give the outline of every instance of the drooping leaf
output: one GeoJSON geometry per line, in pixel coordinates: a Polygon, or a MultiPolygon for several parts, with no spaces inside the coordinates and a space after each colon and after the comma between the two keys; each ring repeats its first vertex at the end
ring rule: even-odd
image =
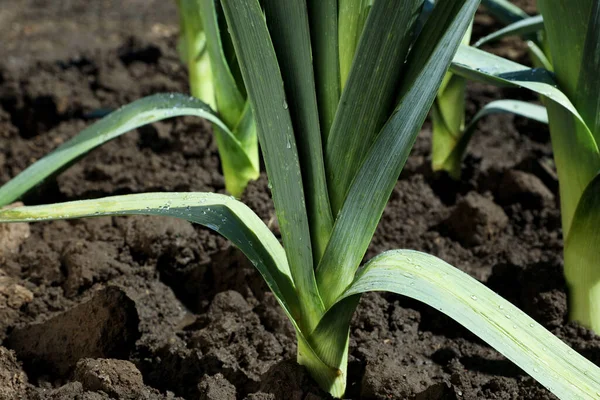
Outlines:
{"type": "Polygon", "coordinates": [[[265,165],[272,189],[272,195],[293,280],[300,298],[303,320],[301,324],[302,329],[310,331],[317,323],[324,309],[316,284],[314,272],[310,231],[307,215],[300,163],[291,119],[284,89],[282,76],[263,13],[258,0],[239,1],[235,0],[221,0],[248,94],[252,104],[265,165]]]}
{"type": "Polygon", "coordinates": [[[145,193],[55,204],[13,208],[0,210],[0,223],[11,222],[29,222],[103,216],[126,215],[150,215],[175,217],[202,225],[215,231],[227,238],[245,254],[261,274],[292,321],[299,321],[299,307],[285,253],[277,239],[259,217],[254,214],[247,206],[231,197],[212,193],[145,193]]]}
{"type": "Polygon", "coordinates": [[[461,168],[461,164],[467,149],[468,144],[476,130],[477,124],[483,117],[495,114],[502,114],[506,113],[513,114],[548,124],[548,116],[545,107],[531,103],[515,100],[498,100],[489,103],[480,110],[471,120],[464,130],[463,134],[455,144],[451,153],[441,163],[440,168],[448,172],[450,176],[459,180],[461,168]]]}
{"type": "Polygon", "coordinates": [[[222,138],[236,154],[236,159],[241,166],[252,165],[238,141],[210,107],[196,98],[173,93],[152,95],[129,104],[103,118],[60,146],[55,150],[30,166],[0,188],[0,205],[6,205],[19,198],[28,191],[100,145],[138,127],[154,122],[173,117],[185,115],[196,116],[207,119],[222,130],[222,138]]]}
{"type": "Polygon", "coordinates": [[[306,209],[308,214],[314,262],[316,266],[324,251],[329,238],[333,223],[326,182],[321,134],[311,55],[311,46],[308,13],[305,0],[291,1],[263,0],[266,18],[283,77],[287,103],[292,119],[298,150],[306,199],[306,209]]]}
{"type": "Polygon", "coordinates": [[[494,32],[479,39],[474,45],[476,47],[480,47],[485,44],[510,36],[522,36],[536,33],[544,29],[543,17],[540,15],[528,17],[508,25],[494,32]]]}
{"type": "MultiPolygon", "coordinates": [[[[419,300],[451,317],[507,357],[558,397],[564,399],[596,399],[600,390],[600,368],[584,358],[516,307],[473,278],[432,255],[410,250],[395,250],[381,254],[370,261],[358,274],[339,302],[326,313],[312,337],[315,342],[325,341],[317,334],[328,334],[331,341],[333,333],[338,332],[338,340],[344,339],[341,333],[350,321],[343,310],[356,303],[356,296],[369,291],[389,291],[419,300]]],[[[336,354],[330,354],[331,360],[335,359],[336,354]]]]}
{"type": "Polygon", "coordinates": [[[400,103],[377,137],[374,143],[366,153],[365,159],[352,183],[346,199],[335,223],[331,238],[323,258],[317,270],[317,278],[326,305],[330,306],[349,284],[364,255],[398,177],[430,108],[451,60],[468,27],[479,4],[479,0],[448,0],[437,4],[410,53],[402,84],[399,91],[400,103]]]}
{"type": "Polygon", "coordinates": [[[325,152],[327,180],[332,210],[335,218],[342,205],[350,185],[364,158],[365,151],[371,144],[395,105],[397,90],[404,62],[412,40],[412,34],[424,0],[406,0],[400,8],[396,0],[378,0],[373,5],[368,17],[354,57],[353,67],[350,71],[347,83],[344,88],[327,143],[325,152]]]}
{"type": "Polygon", "coordinates": [[[461,46],[452,62],[451,71],[471,79],[478,80],[496,85],[523,87],[546,97],[545,105],[548,110],[551,137],[560,185],[561,211],[563,234],[568,235],[569,227],[580,197],[584,190],[600,168],[600,155],[596,141],[572,102],[558,87],[551,74],[547,70],[531,69],[519,64],[471,47],[461,46]]]}

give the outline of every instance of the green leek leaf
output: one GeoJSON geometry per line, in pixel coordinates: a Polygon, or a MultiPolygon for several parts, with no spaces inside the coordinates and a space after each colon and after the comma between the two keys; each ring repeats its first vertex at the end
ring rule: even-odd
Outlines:
{"type": "Polygon", "coordinates": [[[338,43],[340,79],[340,85],[341,89],[345,88],[358,44],[363,30],[364,24],[372,6],[374,0],[338,0],[338,43]]]}
{"type": "Polygon", "coordinates": [[[597,316],[600,315],[600,268],[600,253],[597,246],[600,241],[600,175],[596,175],[582,194],[576,209],[568,236],[565,241],[564,250],[565,261],[564,266],[565,277],[569,286],[569,305],[570,319],[575,320],[590,328],[596,332],[600,332],[600,321],[597,316]]]}
{"type": "Polygon", "coordinates": [[[60,146],[55,150],[30,166],[0,188],[0,205],[5,205],[14,201],[31,189],[100,145],[138,127],[151,123],[176,116],[189,115],[197,116],[209,120],[222,131],[222,140],[228,144],[233,151],[237,152],[236,158],[241,165],[253,166],[238,141],[210,107],[196,98],[174,93],[153,95],[136,101],[112,113],[85,129],[77,135],[60,146]]]}
{"type": "Polygon", "coordinates": [[[462,135],[458,141],[454,144],[451,153],[441,163],[439,168],[448,171],[449,175],[455,179],[460,178],[461,164],[463,159],[468,145],[475,131],[479,120],[488,115],[509,113],[531,119],[546,124],[548,123],[548,116],[545,107],[531,103],[515,100],[498,100],[489,103],[481,109],[478,112],[472,119],[464,130],[462,135]]]}
{"type": "Polygon", "coordinates": [[[316,325],[324,309],[316,284],[313,263],[311,240],[299,158],[282,76],[263,13],[258,0],[239,1],[235,0],[222,0],[222,4],[240,66],[247,92],[252,104],[265,165],[272,189],[272,195],[291,272],[300,300],[303,319],[301,323],[302,328],[309,331],[316,325]]]}
{"type": "MultiPolygon", "coordinates": [[[[353,283],[344,293],[340,303],[327,312],[323,319],[323,324],[329,323],[340,324],[339,331],[349,320],[341,322],[338,316],[345,303],[356,304],[356,295],[371,291],[389,291],[419,300],[439,310],[454,319],[502,353],[558,397],[564,399],[596,399],[600,392],[600,368],[577,353],[527,315],[476,280],[434,256],[412,250],[397,250],[384,253],[371,260],[357,275],[353,283]]],[[[337,329],[331,327],[327,328],[320,325],[318,331],[327,333],[337,329]]]]}
{"type": "Polygon", "coordinates": [[[507,25],[529,17],[529,15],[522,10],[517,6],[508,0],[482,0],[482,4],[490,14],[504,24],[507,25]]]}
{"type": "Polygon", "coordinates": [[[543,17],[540,15],[528,17],[508,25],[494,32],[479,39],[474,45],[476,47],[480,47],[485,44],[510,36],[521,36],[539,32],[544,29],[543,17]]]}
{"type": "Polygon", "coordinates": [[[298,149],[306,198],[306,208],[309,218],[314,264],[318,264],[329,238],[333,223],[326,182],[317,102],[311,57],[310,34],[308,22],[308,13],[305,0],[291,1],[263,0],[267,22],[282,74],[287,97],[287,102],[294,127],[294,131],[298,149]]]}
{"type": "Polygon", "coordinates": [[[322,142],[326,143],[336,112],[341,94],[340,81],[340,69],[338,49],[338,0],[308,0],[308,7],[310,22],[312,50],[318,104],[319,110],[322,142]]]}
{"type": "Polygon", "coordinates": [[[365,253],[387,202],[411,148],[432,104],[449,64],[471,21],[478,5],[479,0],[449,0],[437,4],[409,55],[404,79],[399,91],[401,101],[367,152],[364,161],[355,177],[344,204],[335,223],[331,238],[317,272],[317,278],[326,306],[330,306],[349,284],[365,253]]]}
{"type": "Polygon", "coordinates": [[[0,210],[0,222],[26,222],[120,215],[150,215],[175,217],[205,226],[217,232],[227,238],[245,254],[261,274],[293,323],[299,319],[299,307],[285,253],[277,239],[259,217],[246,206],[232,197],[211,193],[144,193],[46,205],[21,207],[0,210]]]}
{"type": "Polygon", "coordinates": [[[217,109],[222,120],[230,127],[235,126],[240,118],[246,102],[239,90],[226,60],[219,30],[218,18],[215,0],[192,0],[197,2],[202,22],[204,32],[206,36],[207,49],[209,56],[212,74],[214,77],[214,86],[217,109]]]}
{"type": "Polygon", "coordinates": [[[581,195],[589,183],[600,169],[600,155],[596,141],[583,119],[567,96],[559,90],[548,70],[532,69],[519,64],[471,47],[461,46],[456,54],[451,69],[454,73],[473,79],[497,85],[504,85],[522,87],[544,96],[550,101],[545,101],[549,117],[551,137],[560,185],[561,211],[563,234],[567,237],[572,218],[581,195]]]}
{"type": "MultiPolygon", "coordinates": [[[[332,210],[335,218],[343,203],[351,183],[365,157],[365,152],[370,146],[396,104],[397,86],[400,81],[402,68],[412,41],[412,34],[424,0],[405,0],[402,7],[398,6],[397,0],[378,0],[373,5],[368,17],[354,57],[353,65],[343,91],[325,149],[327,179],[332,210]]],[[[343,42],[340,35],[340,47],[343,42]]]]}

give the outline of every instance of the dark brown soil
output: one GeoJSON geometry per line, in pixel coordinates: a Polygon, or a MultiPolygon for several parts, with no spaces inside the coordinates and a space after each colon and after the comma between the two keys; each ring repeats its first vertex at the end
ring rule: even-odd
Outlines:
{"type": "MultiPolygon", "coordinates": [[[[294,360],[296,348],[293,330],[252,265],[225,240],[207,230],[180,220],[144,217],[123,217],[0,226],[0,399],[313,399],[328,398],[294,360]]],[[[588,331],[566,321],[566,289],[562,274],[560,217],[557,205],[557,184],[546,126],[509,116],[491,116],[481,123],[466,160],[463,180],[459,184],[429,170],[430,128],[426,124],[394,191],[366,258],[392,248],[410,248],[433,253],[477,278],[525,311],[592,361],[600,363],[600,340],[588,331]]],[[[172,2],[160,0],[83,1],[0,0],[0,34],[0,184],[92,122],[94,114],[146,95],[162,91],[187,91],[186,74],[175,52],[177,16],[172,2]]],[[[418,302],[394,294],[365,294],[352,323],[348,391],[349,399],[548,399],[555,398],[521,370],[448,317],[418,302]]],[[[137,130],[101,147],[23,200],[27,205],[148,191],[224,191],[215,144],[206,123],[194,118],[179,118],[137,130]]],[[[276,230],[265,176],[250,186],[243,200],[276,230]]],[[[469,84],[468,116],[490,100],[505,97],[535,100],[525,93],[469,84]]],[[[510,39],[489,49],[526,62],[523,49],[510,39]]],[[[478,14],[474,38],[497,27],[487,15],[478,14]]]]}

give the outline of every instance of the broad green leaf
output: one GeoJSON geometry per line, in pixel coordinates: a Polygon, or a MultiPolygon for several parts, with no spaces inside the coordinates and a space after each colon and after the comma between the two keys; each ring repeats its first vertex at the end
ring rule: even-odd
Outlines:
{"type": "Polygon", "coordinates": [[[308,16],[305,0],[291,1],[263,0],[262,4],[265,10],[266,19],[282,73],[289,111],[291,116],[299,155],[306,199],[306,210],[308,215],[315,268],[325,249],[333,225],[333,221],[326,183],[319,117],[311,57],[311,46],[308,16]]]}
{"type": "Polygon", "coordinates": [[[406,73],[399,91],[401,101],[369,149],[348,193],[347,197],[335,223],[331,238],[323,258],[317,270],[317,278],[326,306],[330,306],[349,284],[364,255],[398,177],[430,108],[451,60],[468,27],[479,4],[479,0],[448,0],[437,4],[412,49],[407,61],[406,73]]]}
{"type": "Polygon", "coordinates": [[[350,71],[359,41],[366,19],[374,0],[338,0],[338,43],[340,79],[340,86],[342,90],[345,87],[350,71]]]}
{"type": "Polygon", "coordinates": [[[321,332],[341,331],[350,320],[340,321],[345,301],[355,305],[355,297],[361,293],[373,291],[387,291],[411,297],[439,310],[457,321],[511,360],[558,397],[564,399],[597,399],[600,394],[600,368],[577,353],[530,317],[476,280],[434,256],[412,250],[394,250],[377,256],[358,272],[354,281],[344,293],[340,303],[327,312],[317,330],[321,332]],[[340,324],[340,329],[324,327],[328,324],[340,324]]]}
{"type": "Polygon", "coordinates": [[[600,156],[595,139],[575,107],[563,92],[559,90],[550,73],[544,70],[532,69],[471,47],[461,46],[453,60],[452,71],[468,78],[493,84],[523,87],[544,96],[549,100],[544,102],[548,111],[551,137],[560,185],[561,211],[563,234],[568,235],[572,217],[580,197],[584,190],[600,168],[600,156]]]}
{"type": "Polygon", "coordinates": [[[310,331],[317,323],[324,309],[316,284],[313,263],[311,239],[305,201],[299,158],[281,73],[262,10],[258,0],[239,1],[235,0],[222,0],[222,4],[249,97],[251,101],[266,169],[272,188],[272,195],[291,272],[300,300],[303,318],[301,329],[310,331]]]}
{"type": "Polygon", "coordinates": [[[335,218],[341,207],[351,183],[365,157],[365,149],[368,149],[394,107],[402,70],[412,39],[415,22],[420,13],[423,0],[405,0],[402,7],[398,6],[397,0],[378,0],[373,5],[368,17],[354,57],[353,65],[341,97],[325,150],[327,180],[332,210],[335,218]]]}
{"type": "Polygon", "coordinates": [[[568,236],[565,241],[564,250],[565,263],[564,268],[565,276],[570,289],[569,294],[569,307],[570,319],[577,321],[596,332],[600,332],[600,267],[600,253],[597,246],[600,241],[600,174],[596,176],[589,184],[583,193],[578,204],[568,236]]]}
{"type": "MultiPolygon", "coordinates": [[[[572,0],[540,0],[537,5],[544,18],[548,45],[550,49],[550,53],[554,55],[553,60],[554,71],[561,89],[575,105],[578,110],[582,109],[583,103],[579,101],[578,82],[582,74],[585,52],[592,49],[586,49],[586,39],[595,27],[588,25],[594,22],[594,10],[597,0],[577,0],[575,5],[572,0]]],[[[598,42],[598,37],[590,37],[590,41],[598,42]]],[[[596,75],[598,70],[596,66],[596,75]]],[[[593,57],[594,52],[590,55],[593,57]]],[[[596,99],[598,91],[595,95],[596,99]]],[[[600,79],[596,76],[595,79],[600,79]]]]}
{"type": "Polygon", "coordinates": [[[313,61],[315,74],[315,80],[319,110],[322,142],[326,143],[335,115],[341,94],[340,81],[340,69],[338,49],[338,0],[308,0],[308,7],[310,22],[313,61]]]}
{"type": "Polygon", "coordinates": [[[513,4],[508,0],[482,0],[482,5],[484,5],[487,11],[493,16],[501,22],[507,25],[529,17],[529,15],[522,10],[517,6],[513,4]]]}
{"type": "Polygon", "coordinates": [[[585,38],[583,57],[580,74],[578,78],[577,97],[574,101],[577,108],[598,142],[600,142],[600,1],[596,0],[593,5],[587,24],[587,32],[585,38]]]}
{"type": "Polygon", "coordinates": [[[448,171],[449,175],[455,179],[460,179],[461,166],[468,144],[476,130],[477,124],[481,118],[489,115],[506,113],[513,114],[548,124],[548,116],[545,107],[534,104],[516,100],[498,100],[489,103],[481,109],[478,112],[472,119],[464,130],[459,140],[455,142],[451,152],[447,156],[441,163],[438,169],[448,171]]]}
{"type": "Polygon", "coordinates": [[[542,15],[536,15],[538,16],[528,17],[508,25],[501,29],[479,39],[474,45],[476,47],[480,47],[485,44],[510,36],[522,36],[536,33],[544,29],[544,23],[542,15]]]}
{"type": "Polygon", "coordinates": [[[203,29],[201,16],[198,11],[197,0],[177,0],[177,4],[179,9],[180,23],[179,53],[181,57],[187,65],[190,85],[190,90],[192,95],[206,103],[212,108],[216,108],[215,93],[209,55],[207,48],[206,36],[203,29]]]}
{"type": "Polygon", "coordinates": [[[217,109],[223,121],[231,128],[235,126],[240,118],[245,105],[245,100],[239,90],[226,60],[219,30],[216,0],[195,0],[197,9],[200,13],[204,32],[206,36],[207,48],[212,72],[214,79],[214,86],[217,109]]]}
{"type": "Polygon", "coordinates": [[[38,206],[33,206],[5,209],[0,210],[0,223],[11,222],[30,222],[88,217],[127,215],[151,215],[175,217],[202,225],[215,231],[228,239],[242,251],[259,271],[292,321],[299,321],[299,307],[285,253],[277,239],[259,217],[254,214],[247,206],[231,197],[212,193],[146,193],[140,194],[107,197],[101,199],[78,201],[38,206]]]}
{"type": "Polygon", "coordinates": [[[100,145],[138,127],[168,118],[185,115],[197,116],[209,120],[222,131],[222,139],[233,151],[237,152],[237,160],[240,165],[252,165],[239,143],[226,126],[215,114],[211,108],[201,101],[193,97],[173,93],[153,95],[136,101],[119,109],[85,129],[76,136],[64,143],[55,150],[30,166],[0,188],[0,205],[6,205],[16,200],[28,191],[100,145]]]}

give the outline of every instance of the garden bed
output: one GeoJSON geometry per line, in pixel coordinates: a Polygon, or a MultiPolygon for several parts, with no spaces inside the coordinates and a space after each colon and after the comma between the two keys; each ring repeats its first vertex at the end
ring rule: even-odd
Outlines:
{"type": "MultiPolygon", "coordinates": [[[[208,230],[181,220],[153,217],[116,217],[0,226],[0,398],[235,399],[310,399],[329,398],[295,362],[295,339],[293,329],[255,269],[226,240],[208,230]]],[[[379,225],[366,259],[391,248],[411,248],[434,254],[487,284],[595,363],[600,363],[600,340],[589,331],[567,321],[566,289],[562,271],[562,242],[556,178],[546,126],[511,116],[490,116],[481,122],[469,150],[461,183],[431,172],[429,156],[431,133],[428,123],[423,128],[379,225]]],[[[83,1],[55,2],[30,0],[28,5],[3,5],[0,32],[5,39],[0,46],[0,184],[90,124],[97,115],[146,95],[166,91],[187,92],[187,75],[175,52],[177,21],[174,3],[162,1],[97,2],[88,8],[83,1]]],[[[397,295],[365,294],[352,323],[347,398],[384,399],[545,399],[554,397],[520,369],[445,315],[420,303],[397,295]]],[[[216,147],[208,123],[189,117],[163,121],[125,135],[99,148],[25,198],[26,205],[153,191],[225,191],[216,147]]],[[[277,225],[265,175],[250,185],[243,199],[277,234],[277,225]]],[[[468,84],[468,117],[491,100],[502,98],[536,99],[515,89],[498,89],[479,84],[468,84]]],[[[526,63],[523,46],[506,39],[489,50],[526,63]]],[[[496,28],[490,16],[480,13],[475,20],[474,39],[496,28]]],[[[529,13],[535,10],[531,1],[521,2],[529,13]]]]}

